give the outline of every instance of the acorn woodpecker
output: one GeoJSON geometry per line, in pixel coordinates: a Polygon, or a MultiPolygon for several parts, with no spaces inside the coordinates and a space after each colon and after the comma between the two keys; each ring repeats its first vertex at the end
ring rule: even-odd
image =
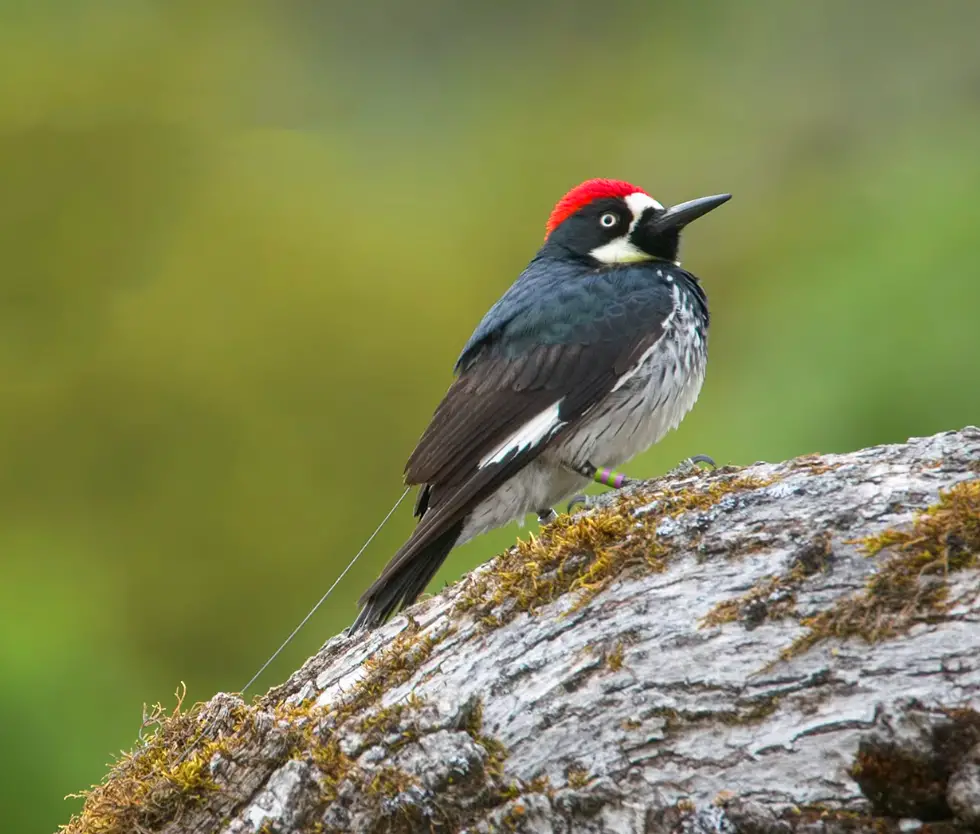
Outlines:
{"type": "Polygon", "coordinates": [[[359,600],[362,608],[350,631],[373,628],[418,598],[455,545],[533,512],[541,515],[594,480],[618,487],[627,479],[611,470],[651,446],[678,424],[695,403],[705,375],[709,318],[706,296],[696,277],[678,265],[679,235],[684,226],[731,199],[727,193],[665,207],[640,188],[618,180],[594,179],[573,188],[557,203],[547,223],[545,241],[524,272],[487,313],[463,349],[455,367],[456,377],[405,467],[406,483],[420,486],[415,512],[419,521],[413,533],[359,600]]]}

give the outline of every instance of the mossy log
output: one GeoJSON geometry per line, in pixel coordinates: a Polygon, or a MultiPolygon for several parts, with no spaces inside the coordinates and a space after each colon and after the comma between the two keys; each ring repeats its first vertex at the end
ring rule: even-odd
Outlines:
{"type": "Polygon", "coordinates": [[[155,715],[148,738],[89,793],[84,812],[67,826],[72,833],[161,831],[170,834],[269,832],[684,832],[712,834],[780,834],[834,832],[980,831],[980,432],[970,428],[900,444],[647,482],[550,526],[370,635],[334,637],[290,679],[250,705],[228,694],[171,716],[155,715]]]}

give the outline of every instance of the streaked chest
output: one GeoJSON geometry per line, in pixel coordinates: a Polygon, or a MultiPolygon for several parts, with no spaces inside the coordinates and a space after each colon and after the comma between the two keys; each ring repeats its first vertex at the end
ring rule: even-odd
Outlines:
{"type": "Polygon", "coordinates": [[[675,302],[674,311],[665,323],[663,336],[641,358],[615,389],[584,418],[580,427],[565,440],[563,452],[579,462],[588,461],[597,466],[617,466],[648,448],[677,426],[697,401],[705,376],[707,353],[707,323],[694,299],[675,284],[673,288],[675,302]]]}

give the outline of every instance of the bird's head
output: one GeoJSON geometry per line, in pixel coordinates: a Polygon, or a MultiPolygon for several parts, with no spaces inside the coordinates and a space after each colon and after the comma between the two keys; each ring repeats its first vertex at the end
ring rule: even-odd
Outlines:
{"type": "Polygon", "coordinates": [[[700,198],[669,207],[665,207],[641,189],[626,182],[608,179],[591,179],[570,190],[557,204],[546,225],[546,246],[560,247],[572,254],[605,265],[634,263],[651,260],[678,261],[680,231],[688,224],[729,200],[730,193],[700,198]]]}

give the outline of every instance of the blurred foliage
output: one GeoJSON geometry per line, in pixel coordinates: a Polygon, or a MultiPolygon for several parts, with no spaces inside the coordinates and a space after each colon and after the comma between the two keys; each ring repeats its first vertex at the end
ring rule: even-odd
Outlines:
{"type": "MultiPolygon", "coordinates": [[[[327,586],[399,494],[401,467],[450,379],[450,368],[473,326],[538,247],[552,202],[589,175],[630,178],[668,203],[727,189],[736,199],[687,234],[685,263],[704,278],[714,313],[709,374],[701,401],[679,431],[629,466],[630,474],[649,477],[695,452],[738,463],[894,441],[980,421],[980,244],[980,51],[980,6],[970,0],[924,4],[890,0],[689,4],[642,2],[380,3],[0,0],[0,709],[0,795],[6,831],[51,830],[77,806],[61,796],[98,779],[114,750],[132,745],[143,701],[164,700],[185,679],[193,700],[240,687],[327,586]]],[[[355,615],[354,600],[412,526],[405,507],[330,601],[263,682],[280,680],[355,615]]],[[[439,577],[448,581],[515,540],[514,527],[462,547],[439,577]]]]}

